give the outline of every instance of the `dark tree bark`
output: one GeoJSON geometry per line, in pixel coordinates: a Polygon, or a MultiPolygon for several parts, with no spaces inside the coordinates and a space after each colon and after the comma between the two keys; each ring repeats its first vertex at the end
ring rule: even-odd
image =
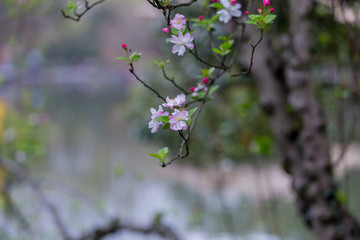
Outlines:
{"type": "Polygon", "coordinates": [[[315,98],[311,83],[310,69],[311,63],[311,51],[312,44],[310,14],[314,6],[314,0],[289,0],[289,35],[282,38],[281,57],[276,57],[273,47],[269,44],[265,44],[259,49],[252,73],[256,80],[261,98],[262,107],[270,117],[273,132],[278,141],[283,157],[283,166],[285,171],[289,173],[292,179],[292,185],[300,212],[304,220],[313,231],[318,239],[325,240],[340,240],[360,239],[360,226],[354,217],[349,214],[336,197],[337,187],[334,179],[333,168],[330,159],[328,145],[326,139],[326,126],[322,108],[315,98]]]}

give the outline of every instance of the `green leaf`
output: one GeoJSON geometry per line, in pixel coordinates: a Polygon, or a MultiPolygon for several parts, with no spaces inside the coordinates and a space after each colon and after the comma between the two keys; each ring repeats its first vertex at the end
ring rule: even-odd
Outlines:
{"type": "Polygon", "coordinates": [[[262,19],[262,15],[248,15],[250,19],[256,22],[260,21],[262,19]]]}
{"type": "Polygon", "coordinates": [[[216,68],[213,67],[209,68],[208,72],[209,70],[209,74],[207,75],[211,76],[211,74],[216,70],[214,69],[216,68]]]}
{"type": "Polygon", "coordinates": [[[164,125],[163,128],[164,129],[169,129],[170,128],[170,124],[168,123],[164,125]]]}
{"type": "Polygon", "coordinates": [[[131,54],[129,58],[131,62],[133,62],[139,60],[141,57],[142,53],[140,52],[135,51],[135,52],[131,54]]]}
{"type": "Polygon", "coordinates": [[[220,3],[214,3],[210,4],[210,7],[216,8],[218,10],[224,8],[222,4],[220,3]]]}
{"type": "Polygon", "coordinates": [[[188,113],[190,117],[197,111],[198,107],[196,107],[188,111],[188,113]]]}
{"type": "Polygon", "coordinates": [[[231,44],[231,46],[234,44],[234,40],[230,40],[227,42],[231,44]]]}
{"type": "Polygon", "coordinates": [[[221,54],[224,56],[230,53],[231,51],[232,50],[228,49],[226,50],[221,54]]]}
{"type": "Polygon", "coordinates": [[[141,56],[139,55],[137,55],[132,58],[132,62],[134,62],[140,60],[141,56]]]}
{"type": "Polygon", "coordinates": [[[123,60],[127,62],[130,61],[125,57],[118,57],[115,59],[122,60],[123,60]]]}
{"type": "Polygon", "coordinates": [[[220,15],[216,14],[218,15],[214,15],[211,19],[210,22],[213,23],[218,19],[220,18],[220,15]]]}
{"type": "Polygon", "coordinates": [[[221,45],[220,48],[226,50],[226,49],[230,49],[232,47],[233,41],[232,42],[230,41],[228,42],[226,42],[221,45]]]}
{"type": "Polygon", "coordinates": [[[246,21],[245,22],[245,23],[250,24],[252,24],[256,26],[258,25],[258,23],[254,21],[250,20],[246,21]]]}
{"type": "Polygon", "coordinates": [[[68,1],[67,4],[67,9],[71,12],[75,11],[77,9],[77,5],[72,1],[68,1]]]}
{"type": "Polygon", "coordinates": [[[168,123],[169,121],[169,116],[160,116],[156,118],[155,117],[155,121],[161,122],[165,122],[168,123]]]}
{"type": "Polygon", "coordinates": [[[277,16],[278,15],[271,14],[266,16],[265,15],[264,22],[267,23],[271,23],[277,16]]]}
{"type": "Polygon", "coordinates": [[[218,39],[223,41],[227,41],[228,40],[226,36],[219,36],[218,39]]]}
{"type": "Polygon", "coordinates": [[[222,50],[221,52],[220,50],[216,48],[212,48],[212,51],[216,53],[221,55],[222,54],[222,50]]]}
{"type": "Polygon", "coordinates": [[[214,86],[213,86],[210,88],[209,95],[213,94],[219,87],[220,86],[216,85],[214,86]]]}
{"type": "Polygon", "coordinates": [[[171,28],[171,33],[177,36],[178,36],[178,32],[181,30],[175,28],[171,28]]]}
{"type": "Polygon", "coordinates": [[[157,65],[162,69],[163,69],[165,64],[164,65],[164,61],[158,62],[160,61],[155,61],[153,62],[157,65]]]}
{"type": "Polygon", "coordinates": [[[160,156],[161,160],[163,160],[169,152],[169,151],[168,147],[165,147],[161,149],[158,151],[158,156],[160,156]]]}
{"type": "Polygon", "coordinates": [[[157,158],[160,160],[161,160],[161,157],[157,154],[149,153],[150,156],[157,158]]]}

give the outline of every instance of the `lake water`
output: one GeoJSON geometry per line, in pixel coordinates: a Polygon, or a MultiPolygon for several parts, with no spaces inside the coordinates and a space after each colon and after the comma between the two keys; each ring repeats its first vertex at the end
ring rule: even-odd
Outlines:
{"type": "MultiPolygon", "coordinates": [[[[64,84],[53,84],[34,87],[24,86],[10,86],[2,93],[14,103],[24,91],[30,91],[35,105],[40,105],[50,118],[52,127],[49,133],[49,156],[43,161],[38,161],[31,165],[33,176],[42,180],[45,193],[56,206],[69,231],[74,237],[94,226],[104,224],[113,217],[142,226],[149,225],[157,213],[164,213],[164,222],[173,227],[183,240],[281,240],[309,240],[313,239],[297,216],[297,212],[291,201],[292,197],[287,189],[288,181],[276,165],[260,170],[250,165],[238,166],[227,169],[218,170],[214,169],[200,170],[176,163],[164,169],[159,166],[155,160],[149,157],[148,153],[157,151],[160,147],[153,143],[141,141],[131,129],[125,110],[126,102],[125,93],[128,88],[124,85],[114,84],[99,90],[87,89],[64,84]],[[258,179],[258,175],[273,176],[271,186],[258,179]]],[[[0,215],[0,225],[6,234],[3,239],[55,239],[61,239],[51,217],[30,190],[25,187],[19,187],[13,193],[25,216],[33,223],[33,235],[23,231],[2,213],[0,215]]],[[[149,239],[162,239],[155,235],[146,236],[128,232],[122,232],[105,239],[128,239],[132,240],[149,239]]]]}

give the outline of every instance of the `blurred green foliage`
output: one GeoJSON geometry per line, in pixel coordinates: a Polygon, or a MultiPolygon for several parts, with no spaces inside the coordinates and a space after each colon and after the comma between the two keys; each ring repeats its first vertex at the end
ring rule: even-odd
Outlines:
{"type": "Polygon", "coordinates": [[[17,111],[5,105],[5,104],[0,98],[0,108],[2,108],[3,114],[2,119],[2,123],[0,147],[0,152],[1,156],[11,160],[15,160],[21,163],[41,159],[46,155],[46,134],[48,122],[48,116],[34,111],[28,111],[30,107],[25,107],[27,110],[23,112],[17,111]]]}

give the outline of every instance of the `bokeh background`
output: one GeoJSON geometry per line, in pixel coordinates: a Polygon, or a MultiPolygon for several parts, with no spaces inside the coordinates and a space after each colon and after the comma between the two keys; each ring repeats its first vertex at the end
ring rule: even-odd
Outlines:
{"type": "MultiPolygon", "coordinates": [[[[166,26],[161,12],[154,9],[145,1],[108,0],[91,10],[78,23],[64,18],[59,11],[68,2],[61,0],[1,0],[0,6],[0,110],[1,156],[27,167],[33,177],[39,179],[46,195],[56,206],[69,231],[75,236],[114,217],[140,225],[150,224],[156,216],[163,215],[163,221],[174,229],[185,240],[211,239],[216,240],[234,239],[243,240],[309,240],[314,239],[298,216],[290,188],[290,180],[278,164],[279,158],[266,116],[261,111],[255,86],[250,77],[243,77],[240,82],[224,77],[212,103],[207,106],[198,123],[191,145],[191,156],[163,169],[156,160],[148,155],[167,145],[174,154],[180,140],[168,130],[155,135],[146,127],[151,115],[149,109],[162,103],[152,93],[139,84],[128,71],[128,66],[115,58],[125,54],[120,44],[125,43],[131,48],[143,52],[142,59],[135,66],[138,75],[160,91],[171,96],[178,94],[162,77],[161,70],[153,62],[170,59],[165,69],[186,89],[196,83],[196,76],[201,74],[196,62],[189,55],[182,58],[171,56],[171,47],[166,41],[161,29],[166,26]]],[[[0,195],[0,240],[41,239],[62,239],[51,217],[32,191],[23,184],[11,189],[11,197],[25,218],[31,221],[31,229],[26,229],[9,211],[4,194],[0,195]]],[[[359,130],[351,125],[351,109],[347,101],[349,94],[341,79],[342,73],[324,62],[313,67],[319,99],[326,104],[329,140],[334,158],[340,154],[339,140],[347,139],[359,130]]],[[[351,140],[337,173],[347,206],[360,219],[359,162],[360,149],[355,135],[351,140]]],[[[331,60],[331,46],[334,34],[343,34],[322,23],[331,16],[326,4],[316,7],[320,28],[316,36],[320,42],[315,53],[331,60]]],[[[123,231],[105,239],[161,239],[155,235],[144,235],[123,231]]],[[[205,31],[194,31],[200,46],[207,47],[205,31]]],[[[6,189],[6,171],[0,168],[0,190],[6,189]]],[[[201,1],[189,12],[179,11],[195,18],[202,5],[201,1]]],[[[277,22],[271,34],[276,35],[282,24],[277,22]]],[[[275,6],[281,9],[281,1],[274,1],[275,6]]]]}

